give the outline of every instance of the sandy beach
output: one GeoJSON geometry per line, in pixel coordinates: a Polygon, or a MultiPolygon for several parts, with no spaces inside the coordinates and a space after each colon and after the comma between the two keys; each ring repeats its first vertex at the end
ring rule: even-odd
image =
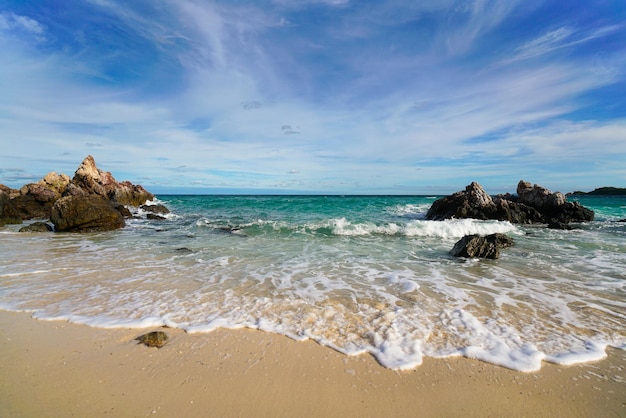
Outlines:
{"type": "Polygon", "coordinates": [[[164,329],[171,339],[162,349],[150,348],[139,344],[133,339],[150,329],[99,329],[57,321],[38,321],[26,314],[1,311],[0,317],[0,412],[6,417],[141,416],[399,416],[510,416],[617,417],[626,415],[626,352],[612,349],[607,359],[595,363],[565,367],[547,364],[537,373],[522,373],[465,358],[425,359],[424,364],[413,371],[399,372],[383,368],[369,355],[349,357],[310,341],[300,342],[278,335],[247,329],[218,331],[206,334],[190,334],[174,329],[164,329]]]}

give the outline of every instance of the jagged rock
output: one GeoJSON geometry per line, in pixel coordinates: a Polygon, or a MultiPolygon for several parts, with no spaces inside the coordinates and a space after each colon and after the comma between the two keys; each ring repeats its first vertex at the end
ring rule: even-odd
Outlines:
{"type": "Polygon", "coordinates": [[[493,219],[497,210],[496,206],[491,198],[478,183],[474,182],[467,186],[464,191],[457,192],[449,196],[436,200],[426,214],[426,220],[441,220],[453,218],[493,219]]]}
{"type": "Polygon", "coordinates": [[[545,222],[544,216],[540,212],[533,208],[522,203],[517,202],[517,199],[507,199],[502,196],[495,196],[494,201],[497,207],[496,216],[492,219],[508,221],[512,223],[522,224],[541,223],[545,222]]]}
{"type": "Polygon", "coordinates": [[[139,206],[150,200],[154,199],[154,195],[139,185],[134,185],[128,181],[117,182],[110,172],[106,172],[97,168],[93,157],[89,155],[82,162],[71,179],[68,175],[51,172],[38,182],[25,185],[18,191],[2,186],[10,191],[10,199],[17,210],[21,219],[49,218],[53,206],[60,198],[68,196],[88,196],[93,195],[100,196],[123,205],[139,206]]]}
{"type": "Polygon", "coordinates": [[[122,182],[117,182],[110,172],[106,172],[97,168],[94,158],[89,154],[83,161],[76,171],[72,182],[89,194],[95,194],[107,197],[109,199],[125,205],[138,206],[142,205],[148,200],[152,200],[155,196],[139,185],[134,185],[130,182],[126,181],[122,182]]]}
{"type": "Polygon", "coordinates": [[[169,209],[163,205],[159,204],[155,204],[153,205],[143,205],[139,207],[147,212],[149,212],[159,214],[166,214],[171,213],[169,209]]]}
{"type": "Polygon", "coordinates": [[[154,199],[154,195],[146,190],[140,185],[134,185],[127,181],[123,182],[120,182],[109,197],[115,201],[125,205],[135,206],[137,207],[144,204],[146,201],[154,199]]]}
{"type": "Polygon", "coordinates": [[[584,207],[577,202],[568,202],[563,194],[559,192],[552,192],[547,189],[537,185],[532,185],[528,182],[521,180],[518,185],[517,193],[521,202],[536,209],[542,213],[547,223],[561,223],[566,224],[572,222],[585,222],[592,221],[594,217],[594,212],[584,207]]]}
{"type": "Polygon", "coordinates": [[[147,219],[152,220],[165,220],[166,218],[162,216],[156,214],[150,213],[149,213],[146,215],[147,219]]]}
{"type": "Polygon", "coordinates": [[[111,202],[100,196],[96,195],[88,196],[67,196],[60,199],[52,207],[50,219],[54,225],[57,232],[91,232],[112,230],[125,227],[124,217],[116,210],[111,202]]]}
{"type": "Polygon", "coordinates": [[[20,213],[21,219],[48,218],[51,208],[55,201],[61,197],[70,183],[70,179],[68,175],[51,172],[38,182],[24,185],[20,189],[18,194],[11,199],[13,203],[20,213]]]}
{"type": "Polygon", "coordinates": [[[89,194],[96,194],[107,198],[109,191],[113,191],[117,182],[110,172],[106,172],[97,168],[94,158],[89,154],[81,163],[76,171],[72,181],[75,185],[81,188],[89,194]]]}
{"type": "Polygon", "coordinates": [[[18,192],[18,191],[9,187],[5,185],[0,183],[0,190],[10,196],[13,193],[18,192]]]}
{"type": "Polygon", "coordinates": [[[31,224],[23,227],[19,229],[19,232],[51,232],[54,230],[52,226],[47,223],[43,222],[35,222],[31,224]]]}
{"type": "Polygon", "coordinates": [[[518,198],[520,202],[537,209],[558,207],[566,203],[565,195],[559,192],[554,193],[547,189],[538,185],[533,185],[529,182],[522,180],[518,183],[517,190],[518,198]]]}
{"type": "Polygon", "coordinates": [[[154,331],[140,336],[135,339],[135,340],[149,347],[155,347],[160,348],[165,345],[169,338],[168,338],[167,334],[161,331],[154,331]]]}
{"type": "Polygon", "coordinates": [[[492,199],[482,188],[478,183],[473,182],[464,190],[435,201],[427,213],[425,219],[430,220],[441,220],[453,218],[465,218],[503,220],[520,224],[559,222],[563,223],[576,222],[584,222],[593,220],[594,213],[577,202],[567,202],[565,196],[558,192],[554,193],[542,187],[521,180],[518,185],[518,196],[506,195],[499,195],[492,199]]]}
{"type": "Polygon", "coordinates": [[[458,241],[450,252],[450,254],[456,257],[497,259],[500,255],[500,249],[512,246],[513,244],[513,240],[505,234],[497,233],[485,236],[473,235],[466,235],[458,241]]]}
{"type": "Polygon", "coordinates": [[[18,210],[15,206],[7,193],[6,193],[3,188],[0,192],[0,226],[3,226],[7,224],[22,224],[22,219],[18,210]]]}

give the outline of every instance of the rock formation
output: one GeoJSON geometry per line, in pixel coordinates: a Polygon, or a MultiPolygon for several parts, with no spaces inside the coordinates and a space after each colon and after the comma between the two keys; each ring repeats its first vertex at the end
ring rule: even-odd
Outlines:
{"type": "Polygon", "coordinates": [[[19,223],[28,219],[49,219],[54,223],[56,231],[88,231],[107,230],[124,226],[123,216],[132,216],[125,205],[138,207],[155,196],[140,186],[127,181],[121,182],[116,181],[112,174],[98,169],[93,158],[90,154],[82,162],[72,178],[64,174],[50,173],[38,182],[27,184],[16,191],[0,184],[0,226],[9,223],[19,223]]]}
{"type": "Polygon", "coordinates": [[[453,218],[471,218],[483,220],[500,220],[524,224],[536,223],[567,224],[571,222],[585,222],[593,220],[594,213],[577,202],[568,202],[563,194],[559,192],[554,193],[540,186],[531,184],[522,180],[517,186],[517,197],[509,194],[499,195],[494,198],[488,195],[478,183],[474,182],[467,186],[464,190],[445,197],[434,202],[426,215],[426,220],[441,220],[453,218]]]}

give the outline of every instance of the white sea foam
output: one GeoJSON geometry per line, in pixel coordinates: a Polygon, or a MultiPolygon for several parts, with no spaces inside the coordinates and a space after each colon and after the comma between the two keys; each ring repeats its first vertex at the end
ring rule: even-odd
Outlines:
{"type": "Polygon", "coordinates": [[[349,221],[344,218],[333,220],[333,232],[338,235],[351,236],[360,236],[376,234],[387,235],[402,235],[414,237],[425,237],[458,238],[472,234],[486,235],[494,233],[518,233],[519,229],[510,223],[505,221],[479,221],[471,219],[456,219],[444,221],[437,221],[415,220],[402,225],[394,223],[390,223],[383,225],[378,225],[371,223],[354,223],[349,221]]]}

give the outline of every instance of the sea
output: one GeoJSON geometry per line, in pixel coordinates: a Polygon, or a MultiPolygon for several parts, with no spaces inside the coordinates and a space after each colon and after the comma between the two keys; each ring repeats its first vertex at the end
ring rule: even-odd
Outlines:
{"type": "Polygon", "coordinates": [[[570,196],[595,212],[594,222],[574,225],[573,230],[551,230],[542,225],[515,225],[508,222],[459,219],[432,222],[423,218],[437,196],[351,196],[161,195],[152,202],[167,206],[171,211],[164,220],[147,220],[143,210],[133,209],[136,216],[123,229],[100,233],[18,233],[19,224],[0,228],[0,310],[29,312],[39,320],[67,321],[101,328],[148,328],[165,326],[183,329],[189,333],[207,333],[220,328],[250,328],[283,335],[296,340],[310,340],[348,355],[371,354],[384,367],[401,370],[418,368],[425,357],[465,356],[524,372],[536,371],[546,362],[564,365],[595,361],[605,357],[608,346],[626,351],[626,221],[626,196],[570,196]],[[497,260],[456,258],[448,253],[457,241],[466,234],[488,234],[505,233],[514,239],[514,246],[503,250],[497,260]]]}

